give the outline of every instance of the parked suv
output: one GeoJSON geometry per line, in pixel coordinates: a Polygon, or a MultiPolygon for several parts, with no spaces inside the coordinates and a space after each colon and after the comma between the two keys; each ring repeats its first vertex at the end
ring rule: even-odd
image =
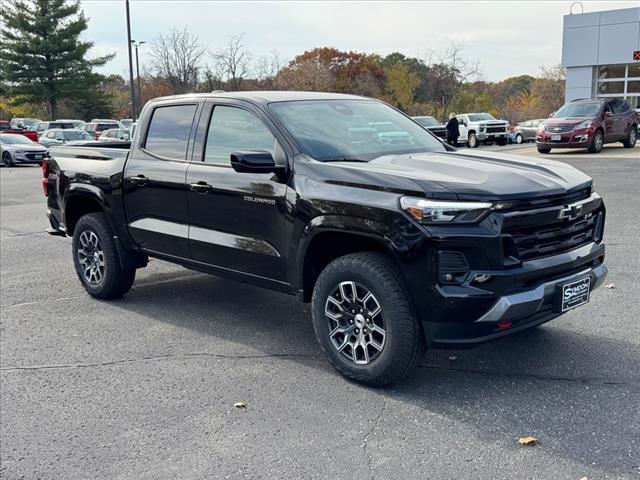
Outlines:
{"type": "Polygon", "coordinates": [[[490,142],[494,142],[500,145],[507,145],[509,134],[509,124],[507,121],[495,119],[490,113],[469,113],[457,115],[459,126],[460,135],[458,139],[459,143],[466,143],[469,148],[475,148],[482,144],[490,142]]]}
{"type": "Polygon", "coordinates": [[[93,136],[97,140],[105,130],[121,128],[119,122],[106,120],[104,121],[94,121],[90,122],[85,125],[84,130],[93,136]]]}
{"type": "MultiPolygon", "coordinates": [[[[72,259],[80,282],[89,294],[100,299],[118,298],[132,287],[137,269],[146,266],[149,256],[292,295],[311,304],[311,315],[317,339],[332,364],[346,377],[369,385],[383,385],[405,376],[420,358],[424,348],[470,346],[539,325],[588,302],[591,291],[603,283],[606,273],[604,236],[605,206],[586,173],[554,161],[537,162],[494,152],[461,151],[446,145],[401,112],[377,100],[348,95],[306,92],[230,92],[157,98],[145,104],[133,142],[53,147],[42,172],[51,235],[72,236],[72,259]]],[[[263,319],[256,319],[255,329],[268,319],[267,307],[263,319]]],[[[257,301],[247,292],[246,302],[257,301]]]]}
{"type": "Polygon", "coordinates": [[[592,153],[599,153],[602,149],[604,144],[621,141],[625,148],[631,148],[635,146],[638,129],[638,115],[625,100],[615,99],[586,99],[576,100],[564,105],[548,119],[541,123],[536,134],[536,142],[538,153],[549,153],[552,148],[585,148],[592,153]]]}

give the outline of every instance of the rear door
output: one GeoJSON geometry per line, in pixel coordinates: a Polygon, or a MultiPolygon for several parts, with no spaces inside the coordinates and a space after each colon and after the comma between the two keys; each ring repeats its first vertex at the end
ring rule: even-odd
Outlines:
{"type": "Polygon", "coordinates": [[[626,102],[620,99],[614,99],[612,102],[612,107],[614,115],[614,128],[616,135],[619,140],[626,138],[630,125],[631,116],[629,115],[630,107],[626,102]]]}
{"type": "Polygon", "coordinates": [[[252,105],[222,99],[209,100],[201,118],[194,157],[187,174],[190,233],[190,244],[193,260],[234,273],[241,277],[249,275],[256,280],[262,279],[274,287],[286,285],[285,261],[290,244],[292,221],[286,202],[287,185],[286,180],[272,173],[238,173],[230,165],[230,153],[237,151],[266,151],[272,154],[277,163],[286,165],[287,159],[283,146],[286,142],[264,113],[252,105]]]}
{"type": "Polygon", "coordinates": [[[154,108],[150,113],[150,121],[145,131],[141,131],[141,137],[132,149],[125,168],[123,181],[126,215],[131,236],[139,246],[148,251],[183,258],[189,258],[186,172],[192,144],[197,116],[201,102],[176,102],[164,103],[154,108]]]}

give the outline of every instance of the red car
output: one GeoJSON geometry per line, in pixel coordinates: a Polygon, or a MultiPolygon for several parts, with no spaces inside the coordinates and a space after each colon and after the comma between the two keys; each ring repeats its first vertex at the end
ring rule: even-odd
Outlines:
{"type": "Polygon", "coordinates": [[[605,143],[622,142],[625,148],[631,148],[635,146],[638,130],[638,114],[626,101],[615,98],[609,99],[586,99],[576,100],[566,104],[557,111],[548,119],[541,123],[536,134],[536,145],[539,153],[549,153],[552,148],[585,148],[592,153],[599,153],[605,143]]]}
{"type": "Polygon", "coordinates": [[[12,129],[9,122],[4,120],[0,120],[0,134],[10,133],[11,134],[19,134],[24,136],[28,138],[33,141],[38,142],[38,137],[36,132],[18,129],[12,129]]]}

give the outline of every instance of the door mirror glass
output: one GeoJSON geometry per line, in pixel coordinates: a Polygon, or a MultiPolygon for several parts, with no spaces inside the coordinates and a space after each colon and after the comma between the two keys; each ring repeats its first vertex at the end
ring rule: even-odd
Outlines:
{"type": "Polygon", "coordinates": [[[258,151],[238,151],[230,154],[231,164],[234,170],[241,173],[268,173],[282,170],[285,167],[279,167],[276,165],[271,153],[258,151]]]}

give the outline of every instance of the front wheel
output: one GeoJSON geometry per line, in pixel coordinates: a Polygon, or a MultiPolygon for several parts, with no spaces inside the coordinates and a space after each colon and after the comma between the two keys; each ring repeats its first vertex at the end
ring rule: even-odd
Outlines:
{"type": "Polygon", "coordinates": [[[112,232],[103,213],[91,213],[80,218],[74,230],[72,245],[74,265],[78,276],[84,288],[91,296],[101,299],[113,299],[124,295],[131,287],[135,278],[135,268],[122,268],[112,232]]]}
{"type": "Polygon", "coordinates": [[[336,370],[351,380],[371,386],[383,386],[400,380],[412,370],[424,350],[424,342],[420,326],[400,275],[392,261],[380,253],[364,252],[343,256],[330,263],[321,273],[314,288],[312,302],[312,315],[315,333],[323,351],[336,370]]]}
{"type": "Polygon", "coordinates": [[[551,149],[552,148],[538,147],[537,146],[537,151],[542,154],[546,154],[550,153],[551,149]]]}
{"type": "Polygon", "coordinates": [[[632,126],[627,136],[623,142],[622,141],[624,148],[632,148],[635,146],[637,139],[637,128],[634,126],[632,126]]]}
{"type": "Polygon", "coordinates": [[[467,144],[469,148],[477,148],[478,146],[478,141],[475,133],[471,132],[468,136],[467,144]]]}
{"type": "Polygon", "coordinates": [[[13,164],[12,158],[10,153],[7,151],[5,151],[2,155],[2,161],[3,165],[7,167],[11,167],[13,164]]]}
{"type": "Polygon", "coordinates": [[[604,143],[604,135],[601,130],[597,130],[588,149],[589,153],[599,153],[602,151],[604,143]]]}
{"type": "Polygon", "coordinates": [[[521,134],[517,134],[515,139],[517,144],[521,144],[524,143],[524,140],[522,135],[521,134]]]}

